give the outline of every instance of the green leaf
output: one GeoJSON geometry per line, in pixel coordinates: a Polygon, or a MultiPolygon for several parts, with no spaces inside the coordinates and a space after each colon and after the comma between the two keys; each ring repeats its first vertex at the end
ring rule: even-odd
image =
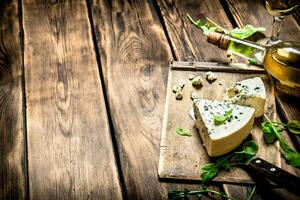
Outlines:
{"type": "MultiPolygon", "coordinates": [[[[193,25],[194,25],[198,28],[201,29],[204,34],[207,35],[211,32],[215,32],[218,31],[218,26],[213,24],[207,20],[206,22],[202,22],[199,18],[196,22],[190,15],[187,14],[187,17],[193,25]]],[[[226,32],[227,30],[222,28],[222,30],[226,32]]]]}
{"type": "Polygon", "coordinates": [[[280,133],[281,130],[282,132],[282,128],[279,128],[278,126],[283,123],[275,122],[271,122],[269,118],[265,115],[265,119],[266,118],[269,125],[279,141],[280,146],[282,151],[282,153],[288,164],[295,167],[300,168],[300,154],[292,148],[285,142],[284,138],[280,133]]]}
{"type": "Polygon", "coordinates": [[[230,111],[226,111],[224,115],[215,115],[214,118],[214,124],[216,125],[220,125],[222,124],[232,116],[232,109],[228,110],[230,111]]]}
{"type": "Polygon", "coordinates": [[[248,38],[257,32],[261,32],[265,31],[265,28],[259,27],[254,27],[251,25],[247,25],[241,28],[236,28],[231,31],[230,30],[230,35],[233,37],[240,39],[244,39],[248,38]]]}
{"type": "Polygon", "coordinates": [[[274,142],[277,138],[275,132],[274,134],[273,130],[268,122],[264,122],[260,124],[262,125],[261,126],[263,133],[263,137],[266,143],[269,144],[274,143],[274,142]]]}
{"type": "Polygon", "coordinates": [[[208,163],[204,165],[201,169],[202,172],[201,177],[203,181],[204,184],[206,184],[211,180],[217,175],[219,170],[219,166],[214,163],[208,163]]]}
{"type": "Polygon", "coordinates": [[[225,156],[220,157],[213,163],[208,163],[201,167],[201,176],[203,180],[204,184],[206,184],[214,178],[218,173],[221,169],[223,169],[227,171],[230,171],[231,166],[231,162],[230,162],[233,157],[236,162],[234,163],[241,163],[248,164],[253,158],[256,154],[258,150],[258,145],[252,140],[246,140],[240,148],[238,148],[238,151],[235,151],[225,156]]]}
{"type": "Polygon", "coordinates": [[[292,166],[299,168],[300,168],[300,155],[299,153],[295,151],[293,151],[286,153],[285,151],[284,156],[288,163],[289,164],[292,166]]]}
{"type": "Polygon", "coordinates": [[[288,121],[287,126],[287,128],[291,133],[296,134],[300,134],[300,121],[296,120],[290,120],[292,121],[288,121]]]}
{"type": "Polygon", "coordinates": [[[229,160],[225,160],[222,164],[221,167],[225,169],[224,170],[229,172],[231,168],[231,166],[229,160]]]}
{"type": "Polygon", "coordinates": [[[255,156],[259,148],[257,144],[258,143],[256,143],[252,140],[248,141],[246,141],[244,147],[244,153],[248,155],[255,156]]]}
{"type": "MultiPolygon", "coordinates": [[[[263,132],[263,136],[266,143],[269,144],[274,143],[274,142],[277,138],[276,134],[273,130],[271,124],[272,123],[267,122],[263,122],[262,124],[261,122],[261,127],[263,132]]],[[[276,122],[272,122],[273,125],[278,133],[279,133],[283,130],[282,123],[276,122]]]]}
{"type": "Polygon", "coordinates": [[[235,152],[234,159],[235,159],[237,163],[249,164],[252,159],[253,159],[257,152],[259,148],[256,142],[252,140],[249,140],[244,143],[244,144],[241,151],[239,151],[235,152]]]}
{"type": "Polygon", "coordinates": [[[190,137],[193,135],[191,133],[187,131],[182,128],[177,128],[176,131],[177,134],[181,136],[185,136],[190,137]]]}

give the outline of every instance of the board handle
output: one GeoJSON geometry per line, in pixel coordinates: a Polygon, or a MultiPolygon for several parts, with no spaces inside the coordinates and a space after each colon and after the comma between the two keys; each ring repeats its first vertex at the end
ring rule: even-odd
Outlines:
{"type": "Polygon", "coordinates": [[[276,166],[260,158],[256,158],[252,160],[248,166],[248,167],[266,178],[267,178],[280,186],[298,195],[300,195],[300,178],[276,166]]]}

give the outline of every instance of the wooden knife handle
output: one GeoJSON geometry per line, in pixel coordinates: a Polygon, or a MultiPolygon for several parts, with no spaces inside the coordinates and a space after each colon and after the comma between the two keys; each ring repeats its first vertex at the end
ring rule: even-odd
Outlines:
{"type": "Polygon", "coordinates": [[[300,195],[300,178],[276,166],[260,158],[256,158],[252,160],[248,166],[250,168],[256,172],[267,178],[282,187],[296,194],[300,195]]]}

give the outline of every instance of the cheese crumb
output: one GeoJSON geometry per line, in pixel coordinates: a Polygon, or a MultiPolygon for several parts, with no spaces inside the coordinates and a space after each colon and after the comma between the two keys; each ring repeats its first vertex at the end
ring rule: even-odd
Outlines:
{"type": "Polygon", "coordinates": [[[185,82],[183,80],[179,81],[176,85],[175,84],[172,88],[173,93],[175,93],[175,97],[177,100],[181,100],[183,98],[183,94],[182,91],[185,85],[185,82]]]}
{"type": "Polygon", "coordinates": [[[183,96],[183,95],[182,91],[178,91],[177,93],[176,91],[175,98],[178,100],[182,100],[183,96]]]}
{"type": "Polygon", "coordinates": [[[201,76],[198,76],[194,77],[191,81],[193,86],[196,87],[201,87],[203,84],[203,80],[201,76]]]}
{"type": "Polygon", "coordinates": [[[172,89],[173,93],[177,93],[177,92],[182,90],[182,89],[179,85],[175,85],[175,87],[174,85],[172,89]]]}
{"type": "Polygon", "coordinates": [[[216,74],[210,71],[206,73],[206,78],[209,82],[213,82],[214,81],[218,78],[216,74]]]}

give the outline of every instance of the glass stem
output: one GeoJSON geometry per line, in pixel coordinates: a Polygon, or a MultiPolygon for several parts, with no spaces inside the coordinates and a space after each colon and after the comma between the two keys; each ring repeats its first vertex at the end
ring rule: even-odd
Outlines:
{"type": "Polygon", "coordinates": [[[273,19],[272,34],[270,40],[271,44],[274,44],[280,41],[279,38],[279,33],[281,29],[283,18],[284,20],[284,16],[274,16],[273,19]]]}

